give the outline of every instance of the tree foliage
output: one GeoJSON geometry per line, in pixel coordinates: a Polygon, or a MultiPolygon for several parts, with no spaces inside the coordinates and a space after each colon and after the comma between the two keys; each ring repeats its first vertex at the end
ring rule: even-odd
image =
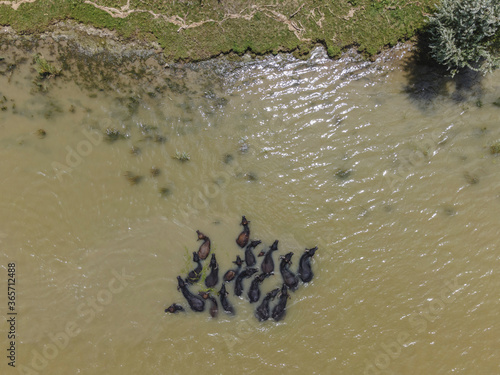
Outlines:
{"type": "Polygon", "coordinates": [[[428,18],[430,37],[431,56],[439,63],[443,65],[450,71],[452,76],[465,67],[485,73],[490,71],[499,66],[500,60],[497,54],[491,48],[495,35],[500,27],[500,0],[442,0],[437,8],[437,12],[428,18]]]}

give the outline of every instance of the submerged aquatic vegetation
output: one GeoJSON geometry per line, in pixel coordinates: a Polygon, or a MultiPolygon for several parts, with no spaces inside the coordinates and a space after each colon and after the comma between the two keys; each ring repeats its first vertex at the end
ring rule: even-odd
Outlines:
{"type": "Polygon", "coordinates": [[[229,154],[225,154],[223,158],[223,162],[226,164],[230,164],[233,160],[234,159],[233,155],[229,154]]]}
{"type": "Polygon", "coordinates": [[[131,185],[135,185],[141,182],[143,178],[143,176],[137,175],[135,173],[128,171],[124,174],[127,179],[131,185]]]}
{"type": "Polygon", "coordinates": [[[153,135],[147,135],[141,140],[144,141],[152,141],[156,143],[164,143],[168,140],[167,139],[165,136],[157,134],[153,135]]]}
{"type": "Polygon", "coordinates": [[[1,99],[0,97],[0,103],[1,107],[0,108],[2,111],[6,111],[8,108],[6,104],[8,103],[8,100],[6,96],[4,94],[1,99]]]}
{"type": "Polygon", "coordinates": [[[165,143],[167,140],[168,139],[164,136],[157,134],[154,137],[154,142],[159,143],[165,143]]]}
{"type": "Polygon", "coordinates": [[[351,174],[351,170],[348,169],[344,169],[340,168],[336,170],[335,175],[338,178],[343,180],[348,179],[351,174]]]}
{"type": "Polygon", "coordinates": [[[247,136],[242,136],[238,142],[240,146],[240,151],[241,153],[245,153],[248,152],[249,146],[248,142],[248,138],[247,136]]]}
{"type": "Polygon", "coordinates": [[[110,143],[112,143],[120,139],[125,139],[129,137],[125,134],[124,134],[118,130],[113,128],[107,128],[105,132],[105,139],[110,143]]]}
{"type": "Polygon", "coordinates": [[[150,173],[152,177],[156,177],[159,176],[160,172],[160,169],[156,167],[151,167],[150,172],[150,173]]]}
{"type": "Polygon", "coordinates": [[[133,115],[137,113],[139,109],[140,105],[140,103],[139,98],[132,96],[125,98],[118,98],[118,102],[122,105],[126,107],[129,113],[129,115],[133,115]]]}
{"type": "Polygon", "coordinates": [[[256,173],[254,172],[248,172],[245,176],[248,181],[257,181],[258,179],[258,177],[256,173]]]}
{"type": "Polygon", "coordinates": [[[140,154],[141,153],[141,149],[140,148],[136,146],[132,146],[130,150],[130,152],[132,155],[136,155],[136,156],[140,154]]]}
{"type": "Polygon", "coordinates": [[[145,135],[157,130],[159,128],[156,126],[152,125],[148,125],[140,123],[139,126],[140,129],[143,134],[145,135]]]}
{"type": "Polygon", "coordinates": [[[45,138],[47,134],[45,130],[43,129],[38,129],[36,133],[39,138],[41,139],[45,138]]]}
{"type": "Polygon", "coordinates": [[[464,177],[469,184],[474,185],[472,184],[477,184],[479,182],[479,178],[475,175],[469,173],[469,172],[465,172],[467,173],[464,173],[464,177]]]}
{"type": "Polygon", "coordinates": [[[170,195],[171,193],[171,192],[170,188],[166,187],[163,187],[159,189],[159,192],[162,197],[166,197],[170,195]]]}
{"type": "Polygon", "coordinates": [[[164,143],[167,141],[167,137],[159,133],[158,128],[157,126],[144,124],[140,123],[142,124],[139,124],[139,128],[141,132],[144,136],[143,141],[152,141],[158,143],[164,143]]]}
{"type": "Polygon", "coordinates": [[[499,141],[494,144],[490,146],[490,153],[494,155],[496,155],[500,154],[500,141],[499,141]]]}
{"type": "Polygon", "coordinates": [[[190,154],[186,152],[182,152],[176,151],[175,156],[174,154],[173,158],[178,160],[182,162],[185,162],[190,160],[190,154]]]}
{"type": "Polygon", "coordinates": [[[41,79],[55,77],[61,74],[61,69],[56,68],[56,67],[51,64],[40,54],[36,54],[34,58],[34,61],[36,65],[36,68],[41,79]]]}

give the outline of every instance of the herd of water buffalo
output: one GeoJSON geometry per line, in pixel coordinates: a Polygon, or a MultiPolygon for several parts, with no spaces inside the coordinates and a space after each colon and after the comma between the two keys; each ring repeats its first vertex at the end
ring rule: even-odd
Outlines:
{"type": "MultiPolygon", "coordinates": [[[[241,297],[244,291],[243,281],[258,272],[257,263],[257,257],[263,257],[260,267],[261,273],[255,276],[250,285],[247,294],[250,303],[255,303],[259,301],[261,296],[260,285],[266,278],[274,275],[274,267],[273,252],[278,251],[278,240],[274,241],[267,251],[261,251],[256,257],[253,251],[261,243],[260,239],[250,241],[250,233],[249,222],[244,215],[241,222],[243,229],[235,241],[239,247],[244,249],[244,261],[238,254],[234,262],[236,267],[225,272],[222,278],[222,285],[217,293],[223,310],[227,313],[234,314],[234,309],[228,298],[229,293],[226,289],[226,283],[234,282],[234,295],[241,297]],[[242,271],[242,265],[246,266],[242,271]]],[[[288,291],[298,289],[300,279],[304,284],[312,280],[313,276],[310,261],[318,247],[314,247],[305,250],[300,259],[298,268],[295,273],[290,270],[291,260],[293,251],[279,257],[280,263],[279,269],[283,280],[281,288],[276,288],[267,293],[255,311],[255,316],[262,322],[272,317],[276,321],[282,320],[285,315],[287,301],[289,297],[288,291]],[[277,303],[271,308],[270,302],[278,297],[277,303]]],[[[193,261],[197,265],[184,279],[180,276],[177,277],[178,287],[191,309],[196,312],[204,312],[206,303],[210,302],[209,310],[212,317],[216,317],[218,313],[218,301],[209,291],[201,291],[196,294],[189,290],[189,286],[200,281],[203,274],[203,268],[202,261],[209,257],[211,250],[211,239],[200,231],[196,231],[199,239],[203,241],[197,252],[193,252],[193,261]]],[[[219,266],[214,253],[212,253],[209,265],[209,273],[204,280],[206,288],[213,291],[219,282],[219,266]]],[[[165,312],[174,313],[185,310],[181,305],[174,303],[165,310],[165,312]]]]}

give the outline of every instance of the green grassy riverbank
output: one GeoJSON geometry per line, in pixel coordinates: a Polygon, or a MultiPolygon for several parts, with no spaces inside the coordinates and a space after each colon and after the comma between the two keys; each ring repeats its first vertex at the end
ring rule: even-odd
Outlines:
{"type": "Polygon", "coordinates": [[[0,1],[0,25],[10,26],[19,33],[36,34],[53,29],[58,21],[72,19],[82,24],[116,31],[120,37],[127,39],[139,39],[158,42],[167,60],[196,61],[231,52],[242,54],[246,52],[257,54],[292,52],[299,57],[306,57],[315,45],[320,44],[325,46],[330,56],[335,57],[346,47],[356,46],[359,51],[367,55],[375,54],[387,46],[391,46],[402,40],[411,38],[424,23],[425,15],[432,12],[435,0],[410,1],[406,0],[345,0],[323,1],[314,0],[298,1],[256,0],[251,1],[215,0],[189,1],[131,0],[23,0],[19,1],[0,1]]]}

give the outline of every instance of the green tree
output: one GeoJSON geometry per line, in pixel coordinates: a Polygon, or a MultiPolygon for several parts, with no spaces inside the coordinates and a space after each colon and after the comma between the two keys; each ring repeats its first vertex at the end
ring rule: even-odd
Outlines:
{"type": "Polygon", "coordinates": [[[467,67],[476,71],[489,72],[500,65],[500,60],[498,56],[498,51],[494,51],[493,42],[500,25],[500,0],[442,0],[437,7],[437,12],[428,18],[428,23],[430,35],[430,48],[432,57],[439,63],[445,66],[453,76],[461,69],[467,67]]]}

